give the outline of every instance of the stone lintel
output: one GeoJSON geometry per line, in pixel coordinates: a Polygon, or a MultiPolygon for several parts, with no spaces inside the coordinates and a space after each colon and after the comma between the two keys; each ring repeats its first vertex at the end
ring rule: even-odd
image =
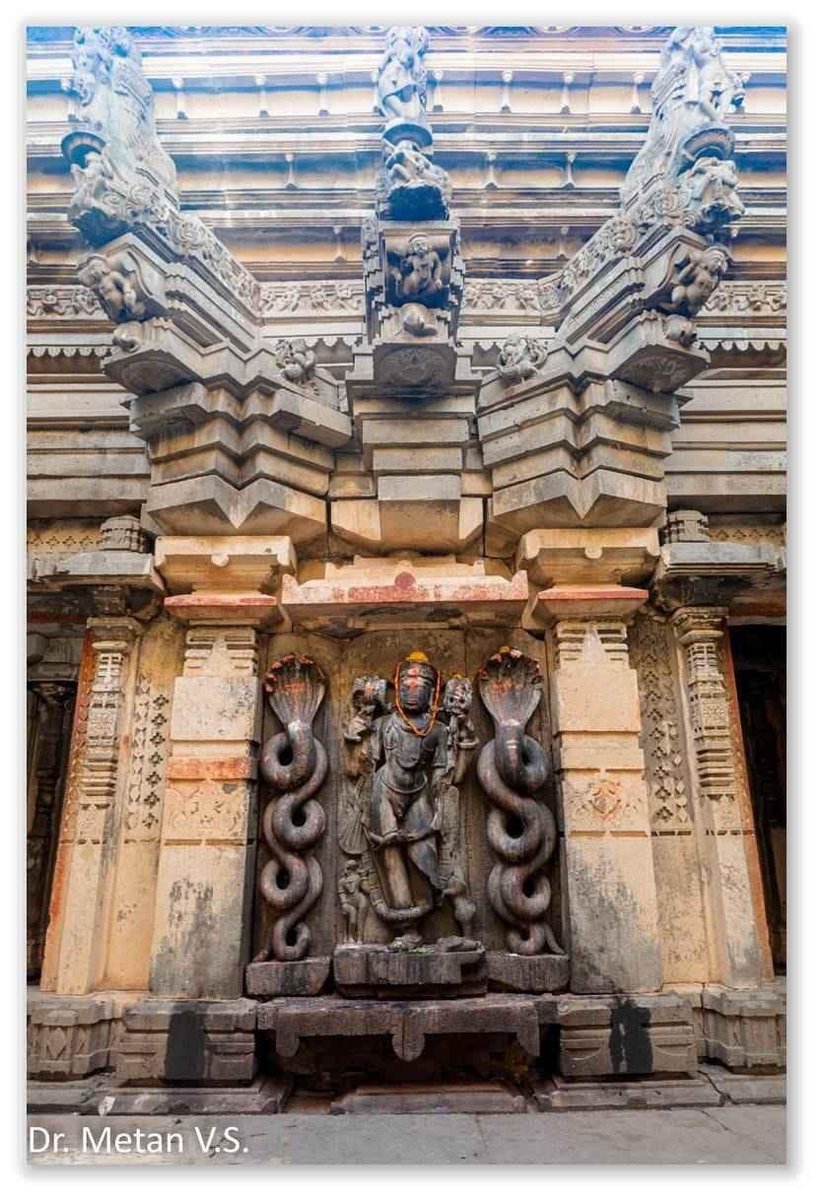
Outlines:
{"type": "Polygon", "coordinates": [[[291,538],[284,536],[251,536],[223,537],[217,536],[183,537],[168,536],[158,538],[155,549],[155,564],[171,592],[206,591],[219,593],[232,592],[274,592],[283,573],[296,571],[296,556],[291,538]]]}
{"type": "Polygon", "coordinates": [[[768,543],[743,544],[727,541],[674,541],[662,546],[651,586],[656,603],[670,612],[684,605],[714,605],[727,606],[752,589],[766,585],[784,567],[779,547],[768,543]]]}
{"type": "Polygon", "coordinates": [[[548,588],[538,593],[532,603],[530,614],[535,620],[546,625],[566,619],[588,619],[607,618],[624,619],[633,615],[649,599],[647,590],[640,588],[613,586],[566,586],[548,588]]]}
{"type": "Polygon", "coordinates": [[[517,567],[527,571],[530,582],[542,587],[589,584],[614,584],[635,586],[648,580],[659,557],[659,544],[657,530],[649,527],[629,528],[596,529],[534,529],[521,537],[516,556],[517,567]]]}
{"type": "Polygon", "coordinates": [[[167,597],[164,603],[168,612],[185,625],[208,623],[210,625],[249,626],[256,628],[268,628],[282,622],[282,613],[277,598],[258,592],[236,592],[220,593],[200,591],[187,594],[167,597]]]}
{"type": "Polygon", "coordinates": [[[503,575],[483,575],[459,564],[436,568],[401,560],[384,560],[371,566],[347,568],[328,577],[299,583],[292,576],[284,575],[281,602],[283,610],[294,625],[302,625],[332,633],[344,629],[350,634],[377,628],[392,628],[409,621],[428,625],[505,624],[518,621],[528,600],[527,576],[521,570],[508,580],[503,575]]]}

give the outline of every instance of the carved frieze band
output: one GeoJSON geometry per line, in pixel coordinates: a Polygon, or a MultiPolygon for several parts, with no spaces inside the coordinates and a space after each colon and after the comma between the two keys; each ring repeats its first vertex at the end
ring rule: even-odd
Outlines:
{"type": "Polygon", "coordinates": [[[187,676],[197,675],[231,677],[245,677],[257,675],[258,667],[257,635],[254,629],[242,627],[233,628],[205,627],[195,627],[187,631],[183,674],[187,676]]]}

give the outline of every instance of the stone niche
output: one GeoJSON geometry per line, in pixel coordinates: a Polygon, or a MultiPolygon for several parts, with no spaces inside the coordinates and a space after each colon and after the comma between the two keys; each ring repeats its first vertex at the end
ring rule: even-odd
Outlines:
{"type": "MultiPolygon", "coordinates": [[[[325,691],[313,721],[313,735],[328,754],[328,770],[315,796],[325,813],[325,831],[310,849],[322,874],[322,889],[305,917],[311,941],[300,962],[277,962],[278,954],[265,955],[277,915],[261,895],[260,880],[271,857],[264,833],[266,805],[280,794],[261,772],[256,901],[252,935],[252,954],[269,960],[253,962],[246,971],[246,993],[260,997],[312,995],[333,991],[352,998],[477,997],[489,991],[533,993],[564,990],[568,980],[568,960],[558,944],[533,956],[510,953],[510,930],[497,913],[489,895],[489,879],[498,861],[488,841],[487,822],[492,806],[477,776],[480,753],[494,739],[494,725],[477,688],[477,673],[503,645],[521,653],[543,680],[538,703],[527,723],[527,732],[547,751],[547,779],[533,797],[552,814],[554,809],[544,642],[514,628],[371,630],[345,643],[316,634],[271,634],[267,662],[274,665],[292,654],[311,659],[325,680],[325,691]],[[413,652],[422,653],[441,674],[443,691],[452,676],[466,676],[473,684],[466,768],[440,840],[440,863],[453,861],[443,846],[455,848],[454,859],[466,885],[449,894],[414,926],[418,943],[401,950],[380,950],[404,931],[381,920],[371,898],[375,867],[369,851],[359,858],[355,848],[364,842],[356,827],[357,780],[351,778],[351,727],[355,681],[379,676],[389,684],[382,701],[392,706],[396,665],[413,652]],[[475,906],[476,912],[467,916],[466,902],[475,906]]],[[[558,845],[542,869],[552,892],[545,922],[564,946],[558,845]]],[[[284,726],[267,704],[263,732],[263,761],[267,742],[284,726]]],[[[420,882],[411,870],[412,889],[420,882]]]]}

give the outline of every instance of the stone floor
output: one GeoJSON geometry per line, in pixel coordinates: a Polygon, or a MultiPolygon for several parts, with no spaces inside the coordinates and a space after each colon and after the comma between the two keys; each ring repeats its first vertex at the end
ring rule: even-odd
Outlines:
{"type": "MultiPolygon", "coordinates": [[[[777,1104],[730,1104],[709,1108],[497,1114],[339,1115],[308,1111],[244,1117],[82,1117],[75,1115],[31,1115],[28,1126],[48,1131],[50,1149],[28,1156],[35,1165],[133,1165],[140,1163],[171,1165],[296,1165],[599,1164],[786,1164],[786,1108],[777,1104]],[[63,1141],[55,1144],[55,1134],[63,1134],[63,1141]]],[[[45,1143],[46,1134],[34,1133],[35,1148],[45,1143]]]]}

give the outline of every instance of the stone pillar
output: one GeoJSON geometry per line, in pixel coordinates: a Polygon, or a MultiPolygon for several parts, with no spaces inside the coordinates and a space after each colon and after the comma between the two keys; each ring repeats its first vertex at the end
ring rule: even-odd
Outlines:
{"type": "Polygon", "coordinates": [[[641,731],[637,675],[628,662],[626,618],[648,597],[640,588],[554,588],[539,593],[539,609],[554,618],[555,668],[551,675],[551,702],[556,764],[559,772],[572,992],[653,992],[661,987],[662,977],[644,756],[639,739],[641,731]]]}
{"type": "Polygon", "coordinates": [[[253,889],[256,818],[257,756],[261,718],[257,633],[250,625],[198,624],[195,620],[187,631],[183,673],[174,684],[162,822],[150,983],[154,995],[209,999],[232,998],[242,995],[243,971],[249,956],[250,911],[253,889]]]}
{"type": "Polygon", "coordinates": [[[64,773],[74,685],[59,682],[39,681],[29,686],[28,697],[31,705],[29,735],[29,805],[27,839],[27,973],[29,978],[36,977],[41,969],[46,926],[50,883],[59,825],[61,790],[64,773]]]}
{"type": "Polygon", "coordinates": [[[136,641],[142,627],[135,619],[121,616],[90,617],[80,671],[69,761],[69,777],[61,825],[41,983],[42,989],[64,995],[84,995],[101,985],[104,968],[111,888],[116,860],[116,844],[123,776],[122,764],[128,762],[129,724],[136,641]]]}
{"type": "Polygon", "coordinates": [[[736,718],[723,666],[726,608],[716,606],[679,607],[671,621],[683,655],[682,670],[687,700],[689,742],[698,798],[695,816],[701,851],[709,931],[711,977],[718,982],[736,988],[753,987],[772,974],[766,940],[759,933],[761,899],[756,892],[759,885],[754,827],[744,779],[744,760],[735,752],[732,725],[736,718]]]}

